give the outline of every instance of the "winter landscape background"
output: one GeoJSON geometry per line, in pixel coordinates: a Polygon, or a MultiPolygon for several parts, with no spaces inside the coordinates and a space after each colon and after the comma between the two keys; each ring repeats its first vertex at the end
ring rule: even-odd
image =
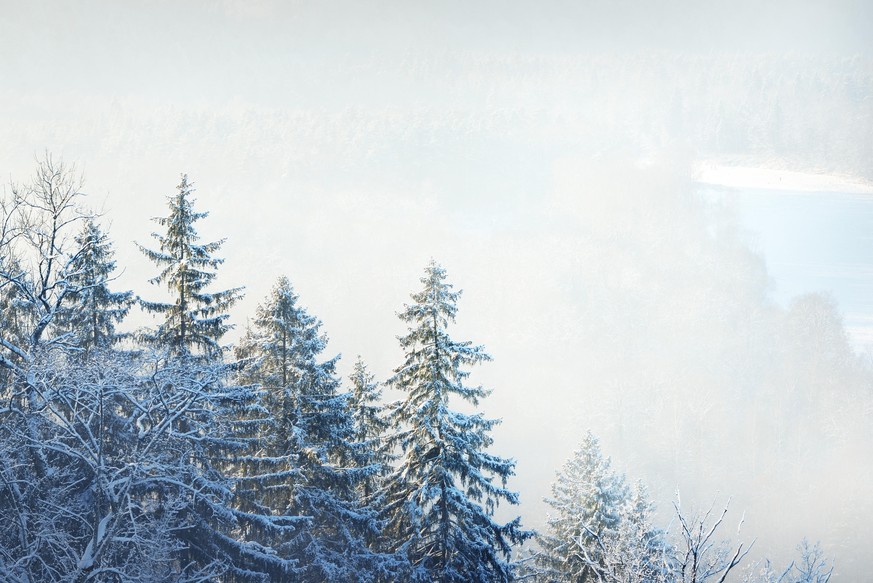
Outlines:
{"type": "MultiPolygon", "coordinates": [[[[308,310],[322,320],[344,379],[359,353],[382,381],[401,363],[399,312],[431,257],[442,263],[463,293],[456,333],[483,345],[495,359],[474,372],[474,380],[494,389],[482,409],[504,422],[494,430],[495,452],[519,460],[511,487],[520,490],[525,527],[543,528],[547,509],[542,501],[557,470],[591,428],[617,468],[648,483],[666,526],[677,487],[685,504],[701,506],[732,496],[731,525],[746,517],[739,539],[755,542],[755,554],[786,563],[803,536],[819,541],[836,562],[835,581],[862,581],[871,570],[873,415],[871,204],[873,172],[873,10],[866,2],[724,2],[705,7],[693,2],[400,3],[276,3],[264,2],[109,3],[0,3],[0,170],[4,179],[26,181],[44,150],[79,167],[91,204],[103,208],[123,271],[115,286],[146,295],[153,269],[132,243],[145,243],[183,171],[195,182],[198,208],[211,213],[200,229],[205,240],[227,237],[219,286],[246,285],[246,298],[233,309],[234,342],[278,275],[287,274],[308,310]],[[732,183],[736,166],[770,169],[732,183]]],[[[150,317],[133,314],[131,326],[151,323],[150,317]]]]}

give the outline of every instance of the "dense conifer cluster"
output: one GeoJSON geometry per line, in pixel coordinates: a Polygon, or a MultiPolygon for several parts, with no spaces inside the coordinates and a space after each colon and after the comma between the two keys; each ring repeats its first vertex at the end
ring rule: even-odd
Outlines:
{"type": "Polygon", "coordinates": [[[234,350],[223,344],[231,306],[242,296],[242,288],[212,290],[222,259],[215,256],[224,241],[201,243],[194,224],[208,214],[194,209],[193,186],[185,174],[168,204],[168,216],[155,218],[157,249],[139,247],[159,271],[150,283],[166,286],[168,301],[135,300],[133,292],[112,290],[116,266],[111,242],[96,217],[84,210],[80,185],[71,170],[49,158],[40,163],[36,179],[3,199],[0,239],[0,420],[0,506],[10,525],[0,533],[0,581],[27,581],[506,581],[512,577],[511,544],[527,537],[516,520],[504,526],[492,518],[498,501],[517,503],[517,495],[504,486],[515,464],[486,452],[493,421],[451,412],[448,393],[476,402],[488,391],[464,386],[465,368],[487,358],[481,349],[450,341],[445,331],[457,299],[436,263],[427,267],[426,290],[414,297],[425,321],[410,312],[403,319],[422,325],[402,342],[409,359],[390,382],[410,397],[387,408],[381,399],[381,386],[359,358],[347,389],[335,371],[339,356],[324,357],[327,341],[319,320],[306,311],[287,277],[279,277],[234,350]],[[159,317],[156,328],[121,334],[121,323],[134,305],[159,317]]]}

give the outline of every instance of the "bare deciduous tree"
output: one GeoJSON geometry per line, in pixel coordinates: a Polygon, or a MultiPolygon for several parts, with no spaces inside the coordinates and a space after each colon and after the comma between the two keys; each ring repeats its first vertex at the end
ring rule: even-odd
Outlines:
{"type": "Polygon", "coordinates": [[[755,541],[747,547],[742,542],[738,544],[735,550],[725,541],[718,539],[716,533],[723,523],[729,508],[730,499],[725,505],[720,514],[713,513],[715,507],[714,503],[704,512],[689,516],[683,513],[678,494],[674,506],[679,527],[679,540],[675,547],[674,559],[676,572],[676,580],[682,583],[702,583],[709,581],[724,582],[731,571],[741,564],[748,554],[755,541]]]}
{"type": "Polygon", "coordinates": [[[16,374],[23,381],[22,363],[31,361],[34,351],[41,348],[64,344],[64,335],[47,339],[45,332],[67,296],[76,289],[70,279],[76,258],[84,251],[75,238],[75,224],[90,215],[80,204],[83,183],[73,167],[69,167],[47,154],[37,163],[37,169],[30,183],[23,185],[11,184],[9,194],[0,198],[0,290],[5,294],[4,318],[15,318],[17,325],[14,330],[0,329],[0,365],[16,374]]]}

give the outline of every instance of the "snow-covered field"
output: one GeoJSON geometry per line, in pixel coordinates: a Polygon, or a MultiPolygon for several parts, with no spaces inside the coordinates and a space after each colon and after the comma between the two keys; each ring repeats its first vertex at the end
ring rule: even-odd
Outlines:
{"type": "Polygon", "coordinates": [[[741,189],[762,189],[795,192],[830,192],[848,194],[873,194],[873,183],[855,178],[825,173],[802,172],[775,168],[730,165],[712,161],[698,163],[697,172],[698,183],[741,189]]]}

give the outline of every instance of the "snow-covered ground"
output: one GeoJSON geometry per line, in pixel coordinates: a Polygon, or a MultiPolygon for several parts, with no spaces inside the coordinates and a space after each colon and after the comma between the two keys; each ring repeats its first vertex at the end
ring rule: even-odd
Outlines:
{"type": "Polygon", "coordinates": [[[761,189],[797,192],[834,192],[846,194],[873,194],[873,183],[852,177],[821,173],[803,172],[772,168],[730,165],[712,161],[699,163],[697,170],[697,179],[699,183],[743,189],[761,189]]]}

